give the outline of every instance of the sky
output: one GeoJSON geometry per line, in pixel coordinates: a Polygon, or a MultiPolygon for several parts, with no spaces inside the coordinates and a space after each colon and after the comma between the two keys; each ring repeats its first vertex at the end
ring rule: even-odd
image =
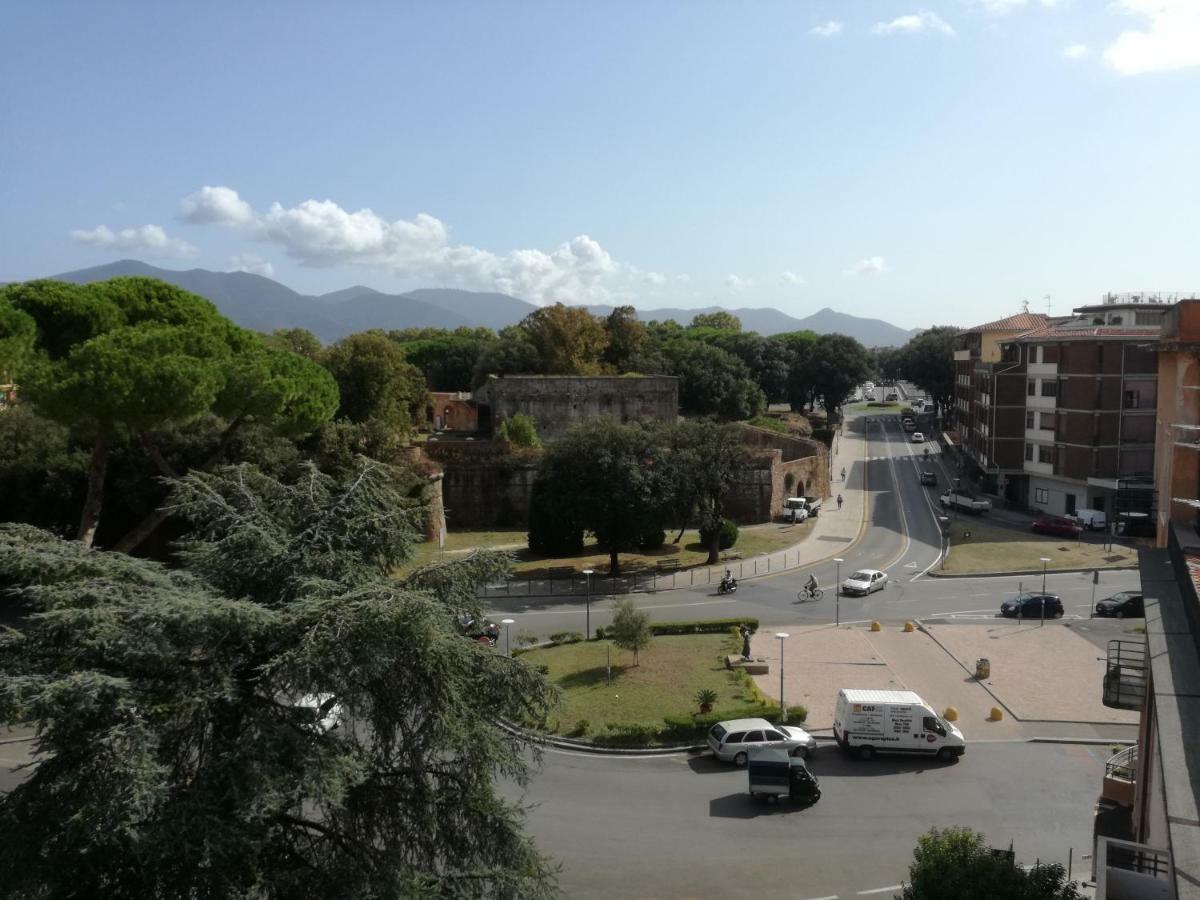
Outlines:
{"type": "Polygon", "coordinates": [[[910,328],[976,324],[1029,308],[1062,314],[1109,291],[1200,291],[1200,0],[791,0],[787,2],[371,2],[42,3],[6,3],[0,48],[0,282],[40,277],[129,257],[167,268],[252,271],[311,295],[362,284],[393,293],[425,286],[500,291],[537,303],[630,303],[636,307],[771,306],[800,317],[825,307],[910,328]]]}

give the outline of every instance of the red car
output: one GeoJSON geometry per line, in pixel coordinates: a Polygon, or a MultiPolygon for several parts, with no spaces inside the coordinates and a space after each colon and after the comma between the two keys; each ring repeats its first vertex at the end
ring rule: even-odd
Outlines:
{"type": "Polygon", "coordinates": [[[1061,517],[1051,516],[1042,516],[1035,519],[1032,525],[1033,532],[1048,535],[1072,538],[1078,538],[1082,530],[1080,526],[1072,520],[1061,517]]]}

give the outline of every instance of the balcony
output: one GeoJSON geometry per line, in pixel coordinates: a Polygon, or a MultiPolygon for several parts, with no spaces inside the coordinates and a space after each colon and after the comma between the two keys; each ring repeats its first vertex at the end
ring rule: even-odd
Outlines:
{"type": "Polygon", "coordinates": [[[1175,875],[1170,851],[1109,837],[1098,837],[1096,844],[1095,869],[1095,900],[1176,900],[1175,875]]]}
{"type": "Polygon", "coordinates": [[[1146,648],[1143,641],[1109,640],[1107,648],[1106,670],[1103,681],[1103,703],[1110,708],[1132,710],[1142,710],[1146,698],[1147,682],[1145,667],[1146,648]]]}
{"type": "Polygon", "coordinates": [[[1138,745],[1132,745],[1113,755],[1106,763],[1101,797],[1126,807],[1133,806],[1136,783],[1138,752],[1138,745]]]}

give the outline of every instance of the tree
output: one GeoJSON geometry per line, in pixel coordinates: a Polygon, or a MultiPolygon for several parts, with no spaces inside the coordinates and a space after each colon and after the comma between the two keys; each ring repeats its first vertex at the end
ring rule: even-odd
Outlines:
{"type": "Polygon", "coordinates": [[[868,351],[855,339],[839,334],[828,334],[819,336],[807,365],[807,379],[812,387],[813,395],[820,398],[828,414],[832,417],[859,384],[865,381],[871,374],[868,351]]]}
{"type": "Polygon", "coordinates": [[[634,666],[639,665],[639,655],[641,650],[646,648],[652,642],[652,635],[649,625],[649,617],[647,613],[637,610],[632,597],[627,595],[620,598],[614,606],[612,620],[605,633],[616,647],[633,652],[634,666]]]}
{"type": "Polygon", "coordinates": [[[598,373],[601,357],[607,345],[608,338],[604,325],[583,307],[566,306],[557,303],[551,306],[541,307],[521,321],[519,327],[537,351],[544,373],[555,375],[585,375],[598,373]]]}
{"type": "Polygon", "coordinates": [[[72,524],[77,524],[86,484],[87,453],[72,441],[68,427],[38,414],[30,404],[21,403],[0,413],[0,495],[3,499],[1,517],[6,520],[28,523],[64,536],[70,533],[72,524]]]}
{"type": "Polygon", "coordinates": [[[910,882],[903,887],[899,900],[958,900],[969,897],[986,897],[990,900],[1083,900],[1074,882],[1067,882],[1065,869],[1059,864],[1041,865],[1027,871],[1016,866],[1006,858],[996,855],[985,845],[983,835],[969,829],[956,827],[940,830],[935,828],[920,838],[909,870],[910,882]]]}
{"type": "Polygon", "coordinates": [[[540,374],[545,371],[538,350],[519,326],[510,326],[501,330],[496,341],[485,346],[478,357],[472,374],[471,387],[475,389],[493,375],[499,376],[511,374],[540,374]]]}
{"type": "Polygon", "coordinates": [[[731,313],[721,310],[705,313],[701,313],[694,316],[688,328],[710,328],[723,331],[740,332],[742,328],[741,321],[731,313]]]}
{"type": "Polygon", "coordinates": [[[17,380],[23,364],[33,353],[37,335],[37,326],[33,318],[23,311],[13,306],[11,302],[0,293],[0,383],[11,383],[17,380]]]}
{"type": "Polygon", "coordinates": [[[621,306],[615,308],[604,321],[607,338],[607,344],[602,355],[602,362],[616,372],[621,373],[631,371],[630,365],[642,357],[650,342],[649,334],[645,325],[638,321],[636,309],[631,306],[621,306]]]}
{"type": "Polygon", "coordinates": [[[309,330],[302,328],[292,328],[290,329],[277,329],[273,331],[268,340],[268,345],[281,350],[285,350],[313,361],[318,360],[323,349],[321,341],[309,330]]]}
{"type": "Polygon", "coordinates": [[[549,446],[534,487],[544,514],[556,509],[573,510],[573,514],[546,515],[535,530],[531,524],[531,550],[536,540],[542,547],[571,542],[578,529],[590,530],[610,555],[610,574],[620,574],[619,553],[636,550],[651,530],[663,528],[672,505],[673,473],[666,457],[664,436],[653,426],[642,422],[621,423],[608,416],[577,422],[564,437],[549,446]],[[546,533],[546,528],[562,527],[562,538],[546,533]]]}
{"type": "Polygon", "coordinates": [[[348,336],[326,350],[322,362],[336,380],[341,400],[336,416],[358,423],[374,419],[382,422],[401,435],[407,435],[423,416],[428,395],[423,374],[405,358],[404,350],[381,333],[364,332],[348,336]]]}
{"type": "MultiPolygon", "coordinates": [[[[496,341],[495,335],[490,333],[486,340],[475,336],[446,332],[407,341],[399,341],[407,360],[421,370],[430,389],[436,391],[469,391],[472,386],[472,377],[481,355],[488,346],[496,341]]],[[[395,341],[397,332],[393,332],[388,335],[395,341]]]]}
{"type": "Polygon", "coordinates": [[[175,571],[121,554],[96,552],[25,526],[0,525],[0,585],[13,586],[36,613],[22,630],[0,636],[0,720],[36,726],[37,763],[25,781],[0,799],[0,894],[8,898],[101,897],[130,900],[155,897],[296,898],[550,896],[553,876],[520,827],[520,811],[497,793],[497,780],[527,782],[527,742],[493,725],[496,716],[517,720],[544,716],[555,703],[554,691],[532,667],[464,639],[452,627],[456,612],[478,611],[475,588],[508,567],[503,555],[484,551],[467,560],[427,567],[398,584],[389,572],[408,556],[420,512],[398,490],[387,468],[369,462],[344,483],[311,471],[284,483],[245,467],[183,478],[172,500],[193,527],[175,571]]]}
{"type": "Polygon", "coordinates": [[[793,411],[801,411],[813,402],[813,386],[811,380],[813,372],[812,359],[820,336],[814,332],[806,330],[775,335],[774,339],[785,346],[789,354],[789,367],[786,384],[786,397],[793,411]]]}
{"type": "Polygon", "coordinates": [[[727,420],[747,419],[762,412],[766,403],[762,392],[749,376],[749,371],[741,361],[727,352],[700,342],[681,340],[668,345],[665,349],[671,373],[680,378],[680,406],[682,411],[694,415],[715,415],[727,420]]]}
{"type": "Polygon", "coordinates": [[[902,366],[906,378],[927,392],[942,411],[949,409],[953,401],[954,391],[954,352],[958,329],[952,326],[939,326],[924,331],[910,340],[902,349],[902,366]]]}
{"type": "Polygon", "coordinates": [[[536,448],[542,445],[537,433],[534,420],[531,416],[523,413],[516,413],[502,421],[498,433],[499,439],[515,446],[529,448],[536,448]]]}
{"type": "Polygon", "coordinates": [[[794,355],[785,343],[753,333],[740,332],[736,333],[720,332],[711,340],[714,345],[740,359],[746,366],[752,379],[764,393],[768,403],[785,402],[788,398],[788,379],[794,355]]]}
{"type": "Polygon", "coordinates": [[[744,469],[747,451],[741,440],[738,427],[704,420],[692,420],[678,423],[672,431],[672,465],[677,475],[677,496],[686,496],[691,501],[683,504],[696,511],[700,530],[707,535],[708,566],[720,562],[720,527],[724,517],[724,501],[737,476],[744,469]]]}

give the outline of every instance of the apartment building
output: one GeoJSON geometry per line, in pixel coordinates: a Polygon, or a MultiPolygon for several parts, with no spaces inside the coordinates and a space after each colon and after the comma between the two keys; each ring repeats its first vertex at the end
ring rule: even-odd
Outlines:
{"type": "Polygon", "coordinates": [[[1163,314],[1169,309],[1161,295],[1107,295],[1101,304],[1075,308],[1073,316],[1050,322],[1015,339],[1024,365],[1025,397],[1021,435],[1023,443],[1022,477],[1012,498],[1033,510],[1066,516],[1082,508],[1102,510],[1111,519],[1121,512],[1149,513],[1153,507],[1155,420],[1158,391],[1158,342],[1163,314]]]}
{"type": "Polygon", "coordinates": [[[954,413],[963,455],[980,476],[983,489],[1015,498],[1013,480],[1024,476],[1025,363],[1014,341],[1025,333],[1045,327],[1051,320],[1044,314],[1022,312],[1012,316],[964,330],[958,336],[954,354],[955,380],[954,413]]]}
{"type": "Polygon", "coordinates": [[[1200,752],[1195,741],[1200,733],[1200,531],[1196,523],[1200,478],[1200,300],[1190,299],[1173,304],[1161,317],[1154,472],[1161,491],[1157,509],[1157,547],[1139,554],[1145,612],[1144,635],[1130,633],[1108,643],[1102,700],[1110,707],[1141,711],[1137,743],[1116,753],[1107,763],[1096,810],[1093,870],[1096,900],[1200,900],[1200,752]]]}

